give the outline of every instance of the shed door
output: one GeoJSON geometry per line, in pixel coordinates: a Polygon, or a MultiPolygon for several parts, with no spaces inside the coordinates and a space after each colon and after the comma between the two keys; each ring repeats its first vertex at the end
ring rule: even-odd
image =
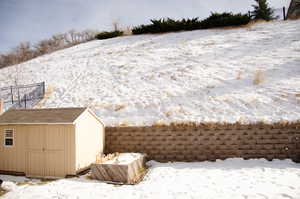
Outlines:
{"type": "Polygon", "coordinates": [[[40,128],[36,129],[37,128],[29,128],[27,133],[28,135],[26,138],[27,143],[26,158],[26,175],[34,177],[43,177],[44,175],[45,157],[43,153],[44,147],[44,138],[43,133],[40,128]]]}
{"type": "Polygon", "coordinates": [[[27,133],[28,133],[27,140],[27,147],[26,170],[26,175],[32,177],[64,177],[65,173],[64,160],[63,144],[64,140],[64,133],[62,128],[55,128],[51,127],[34,127],[29,129],[27,133]]]}
{"type": "Polygon", "coordinates": [[[63,128],[57,128],[55,129],[47,129],[44,134],[45,136],[45,152],[44,150],[45,158],[45,168],[44,173],[45,171],[45,177],[65,177],[65,170],[64,151],[64,147],[65,133],[63,128]]]}

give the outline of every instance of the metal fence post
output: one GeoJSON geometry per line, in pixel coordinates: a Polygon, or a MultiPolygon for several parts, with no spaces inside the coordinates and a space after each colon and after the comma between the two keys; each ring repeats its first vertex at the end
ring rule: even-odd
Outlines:
{"type": "Polygon", "coordinates": [[[45,82],[42,83],[43,94],[42,98],[44,98],[45,92],[45,82]]]}
{"type": "Polygon", "coordinates": [[[18,93],[17,91],[18,95],[18,99],[19,107],[21,106],[21,102],[20,95],[19,86],[17,89],[18,93]]]}
{"type": "Polygon", "coordinates": [[[283,19],[286,20],[286,11],[284,6],[283,9],[283,19]]]}
{"type": "Polygon", "coordinates": [[[27,94],[26,93],[24,97],[25,109],[27,108],[27,96],[26,98],[27,94]]]}
{"type": "Polygon", "coordinates": [[[11,99],[13,105],[14,103],[13,91],[13,87],[11,85],[11,99]]]}

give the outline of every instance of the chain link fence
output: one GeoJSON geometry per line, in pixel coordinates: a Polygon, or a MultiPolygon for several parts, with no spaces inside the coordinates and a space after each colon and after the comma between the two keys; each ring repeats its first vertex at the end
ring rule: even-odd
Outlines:
{"type": "Polygon", "coordinates": [[[40,83],[24,85],[19,85],[0,88],[0,97],[4,102],[4,109],[6,110],[10,108],[30,108],[37,104],[40,100],[44,98],[45,90],[45,82],[40,83]]]}

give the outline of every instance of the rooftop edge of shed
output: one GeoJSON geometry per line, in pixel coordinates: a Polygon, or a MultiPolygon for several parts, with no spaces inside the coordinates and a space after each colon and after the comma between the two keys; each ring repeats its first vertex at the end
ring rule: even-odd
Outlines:
{"type": "Polygon", "coordinates": [[[86,111],[88,110],[97,120],[103,124],[99,118],[87,107],[70,107],[66,108],[55,108],[33,109],[11,109],[5,112],[1,115],[0,116],[0,125],[33,124],[74,124],[77,119],[81,115],[86,111]]]}

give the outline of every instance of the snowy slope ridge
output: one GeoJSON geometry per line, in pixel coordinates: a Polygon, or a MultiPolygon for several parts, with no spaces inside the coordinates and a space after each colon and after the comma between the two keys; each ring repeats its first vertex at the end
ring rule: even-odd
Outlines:
{"type": "Polygon", "coordinates": [[[300,119],[300,20],[295,21],[280,21],[260,24],[246,28],[224,30],[220,29],[212,30],[204,30],[156,35],[129,36],[100,41],[94,41],[63,50],[17,65],[0,70],[0,87],[13,84],[17,74],[20,84],[46,81],[48,97],[36,107],[62,107],[89,106],[102,118],[106,125],[146,125],[161,121],[165,123],[189,121],[200,122],[237,122],[248,123],[262,121],[266,122],[295,121],[300,119]]]}

